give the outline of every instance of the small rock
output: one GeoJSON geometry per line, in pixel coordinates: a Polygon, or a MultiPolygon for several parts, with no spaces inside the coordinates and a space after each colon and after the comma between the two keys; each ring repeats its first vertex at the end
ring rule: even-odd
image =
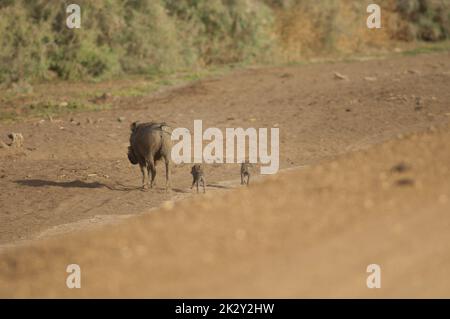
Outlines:
{"type": "Polygon", "coordinates": [[[342,74],[338,72],[335,72],[334,75],[335,79],[343,80],[347,81],[350,79],[347,76],[342,74]]]}
{"type": "Polygon", "coordinates": [[[407,73],[419,75],[420,73],[418,70],[410,69],[408,71],[407,69],[407,73]]]}
{"type": "Polygon", "coordinates": [[[365,77],[364,80],[371,82],[377,81],[377,78],[375,77],[365,77]]]}
{"type": "Polygon", "coordinates": [[[120,117],[117,119],[119,123],[120,121],[121,123],[125,121],[127,119],[124,117],[120,117]]]}
{"type": "Polygon", "coordinates": [[[21,148],[23,145],[24,139],[22,134],[20,133],[11,133],[7,136],[11,139],[11,144],[8,146],[15,148],[21,148]]]}

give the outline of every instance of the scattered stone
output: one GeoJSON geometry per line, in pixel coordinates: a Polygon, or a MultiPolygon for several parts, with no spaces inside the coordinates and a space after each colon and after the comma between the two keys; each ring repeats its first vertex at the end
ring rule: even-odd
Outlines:
{"type": "Polygon", "coordinates": [[[280,76],[282,78],[292,78],[293,76],[293,75],[289,73],[285,73],[280,76]]]}
{"type": "Polygon", "coordinates": [[[335,72],[334,75],[335,79],[343,80],[347,81],[349,80],[348,76],[342,74],[338,72],[335,72]]]}
{"type": "Polygon", "coordinates": [[[9,146],[13,148],[22,148],[24,140],[23,135],[20,133],[11,133],[7,136],[11,139],[11,142],[9,146]]]}
{"type": "Polygon", "coordinates": [[[347,112],[352,112],[352,109],[348,108],[344,110],[347,112]]]}
{"type": "Polygon", "coordinates": [[[124,117],[120,117],[117,119],[119,123],[120,121],[121,123],[125,121],[127,119],[124,117]]]}
{"type": "Polygon", "coordinates": [[[420,72],[418,70],[410,69],[406,71],[408,72],[407,73],[413,74],[420,75],[420,72]]]}
{"type": "Polygon", "coordinates": [[[46,122],[44,121],[46,120],[42,119],[35,123],[36,126],[40,126],[44,124],[46,122]]]}
{"type": "Polygon", "coordinates": [[[371,82],[373,82],[377,81],[377,77],[365,77],[364,80],[371,82]]]}
{"type": "Polygon", "coordinates": [[[68,106],[69,104],[70,103],[64,101],[62,102],[58,105],[62,108],[64,108],[68,106]]]}

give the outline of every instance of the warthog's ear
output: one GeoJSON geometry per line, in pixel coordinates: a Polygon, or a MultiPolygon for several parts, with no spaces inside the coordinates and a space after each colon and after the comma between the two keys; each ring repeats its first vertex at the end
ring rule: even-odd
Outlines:
{"type": "Polygon", "coordinates": [[[133,133],[136,129],[139,123],[138,121],[134,122],[130,125],[131,132],[132,131],[133,133]]]}

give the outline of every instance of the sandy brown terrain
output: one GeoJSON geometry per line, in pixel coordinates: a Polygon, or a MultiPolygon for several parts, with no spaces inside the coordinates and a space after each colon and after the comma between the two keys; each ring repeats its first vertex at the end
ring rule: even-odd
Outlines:
{"type": "MultiPolygon", "coordinates": [[[[22,132],[26,145],[24,151],[14,154],[0,150],[0,243],[7,247],[68,230],[140,214],[144,216],[98,230],[34,243],[29,247],[11,249],[0,255],[0,295],[6,297],[30,296],[99,297],[235,297],[450,296],[448,251],[449,171],[450,61],[448,53],[358,62],[241,70],[220,78],[212,78],[147,97],[116,100],[118,110],[84,113],[50,122],[28,121],[0,126],[2,136],[9,132],[22,132]],[[238,165],[212,165],[206,167],[210,192],[206,195],[149,211],[168,200],[186,197],[190,179],[188,164],[174,167],[174,191],[168,194],[161,188],[147,192],[139,191],[140,171],[127,162],[126,153],[130,122],[136,120],[165,120],[175,127],[193,127],[193,119],[202,119],[205,126],[226,127],[280,127],[280,162],[282,168],[305,167],[284,172],[250,188],[226,191],[234,183],[222,183],[239,177],[238,165]],[[365,285],[365,267],[371,263],[381,264],[383,272],[383,290],[368,290],[365,285]],[[65,266],[70,263],[80,264],[83,272],[83,288],[76,291],[67,289],[65,266]],[[336,79],[335,72],[345,75],[349,80],[336,79]],[[427,134],[403,136],[429,130],[427,134]],[[372,145],[395,139],[380,146],[372,145]]],[[[158,180],[163,187],[161,164],[158,180]]]]}

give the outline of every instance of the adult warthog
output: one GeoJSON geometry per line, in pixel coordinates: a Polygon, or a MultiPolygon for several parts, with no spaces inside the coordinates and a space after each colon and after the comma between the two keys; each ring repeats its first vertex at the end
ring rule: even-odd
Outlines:
{"type": "Polygon", "coordinates": [[[131,124],[130,146],[128,148],[128,160],[134,165],[139,164],[143,176],[142,183],[143,190],[147,189],[150,183],[150,188],[153,188],[156,175],[156,163],[160,160],[164,160],[166,169],[166,190],[170,190],[170,157],[172,144],[171,143],[171,131],[169,126],[164,123],[141,123],[135,122],[131,124]],[[149,176],[151,173],[151,183],[149,180],[149,176]]]}

